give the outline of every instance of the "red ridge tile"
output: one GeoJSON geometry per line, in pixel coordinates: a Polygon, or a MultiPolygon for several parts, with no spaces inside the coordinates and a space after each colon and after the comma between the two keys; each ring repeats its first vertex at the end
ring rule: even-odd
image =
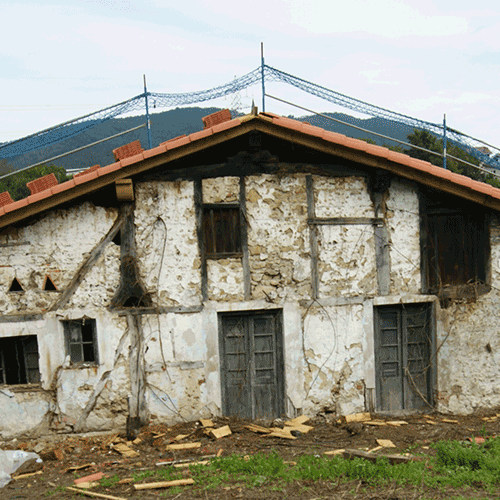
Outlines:
{"type": "Polygon", "coordinates": [[[73,178],[80,177],[88,174],[89,173],[93,172],[101,167],[99,166],[101,165],[95,165],[81,172],[77,173],[73,175],[73,178]]]}
{"type": "Polygon", "coordinates": [[[7,191],[0,193],[0,207],[13,203],[14,201],[11,197],[10,193],[7,191]]]}
{"type": "Polygon", "coordinates": [[[204,125],[204,129],[209,128],[224,122],[232,120],[230,109],[224,109],[217,112],[206,116],[202,118],[204,125]]]}
{"type": "Polygon", "coordinates": [[[29,188],[32,195],[39,193],[48,189],[53,186],[58,184],[58,181],[53,172],[52,173],[42,177],[26,183],[27,187],[29,188]]]}
{"type": "Polygon", "coordinates": [[[137,140],[130,143],[120,147],[113,150],[114,157],[117,162],[123,159],[131,157],[143,152],[144,151],[139,140],[137,140]]]}

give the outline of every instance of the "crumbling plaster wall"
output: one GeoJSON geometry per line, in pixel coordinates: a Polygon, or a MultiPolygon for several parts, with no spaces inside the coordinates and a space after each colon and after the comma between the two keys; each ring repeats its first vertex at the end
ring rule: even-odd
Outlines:
{"type": "Polygon", "coordinates": [[[206,389],[206,364],[208,345],[207,340],[203,334],[201,313],[185,314],[170,313],[162,315],[150,315],[143,317],[143,328],[145,340],[145,362],[148,406],[152,414],[165,419],[186,419],[195,418],[208,402],[208,395],[206,389]]]}
{"type": "Polygon", "coordinates": [[[11,233],[0,236],[0,244],[17,244],[16,246],[0,246],[0,286],[3,293],[0,299],[0,313],[5,314],[31,313],[48,309],[57,299],[58,292],[42,290],[45,278],[48,274],[58,290],[65,288],[71,280],[87,254],[107,233],[116,219],[117,213],[116,209],[97,207],[90,203],[84,203],[64,210],[51,210],[39,220],[29,225],[14,229],[11,233]],[[14,278],[18,278],[25,292],[7,292],[14,278]]]}
{"type": "Polygon", "coordinates": [[[297,300],[309,296],[311,287],[309,233],[307,222],[307,200],[305,174],[287,175],[264,175],[246,177],[246,202],[248,222],[247,227],[252,298],[272,300],[278,299],[297,300]]]}
{"type": "Polygon", "coordinates": [[[394,295],[405,293],[419,293],[421,289],[420,254],[420,224],[418,188],[415,184],[403,179],[393,178],[391,183],[386,202],[386,222],[390,238],[389,247],[391,271],[390,278],[390,293],[394,295]]]}
{"type": "Polygon", "coordinates": [[[363,410],[365,406],[365,368],[363,353],[366,349],[366,339],[363,327],[363,304],[343,305],[334,305],[319,307],[315,303],[307,312],[303,322],[303,344],[302,348],[305,362],[304,398],[303,406],[305,411],[312,413],[320,411],[325,408],[343,415],[363,410]]]}
{"type": "Polygon", "coordinates": [[[157,182],[139,183],[135,187],[135,218],[137,257],[140,276],[154,303],[160,307],[201,305],[201,265],[196,228],[193,181],[157,182]]]}
{"type": "Polygon", "coordinates": [[[491,214],[491,291],[474,299],[454,300],[447,308],[438,308],[437,313],[438,335],[437,341],[439,366],[438,375],[438,410],[460,413],[468,413],[479,408],[500,406],[499,368],[500,364],[500,321],[498,320],[500,308],[500,218],[498,214],[491,214]]]}
{"type": "MultiPolygon", "coordinates": [[[[359,225],[322,225],[318,226],[318,237],[319,257],[318,268],[320,297],[333,296],[339,296],[374,295],[377,289],[377,280],[375,258],[375,247],[373,226],[369,224],[359,225]]],[[[313,176],[315,208],[315,215],[319,218],[371,218],[375,217],[373,204],[370,198],[365,179],[356,177],[327,177],[313,176]]]]}
{"type": "MultiPolygon", "coordinates": [[[[98,358],[100,363],[92,364],[72,365],[68,355],[64,357],[62,368],[56,375],[55,384],[57,392],[57,407],[55,413],[56,418],[54,426],[59,430],[73,431],[102,430],[109,430],[124,427],[128,411],[127,400],[130,390],[129,358],[130,340],[126,319],[122,316],[116,316],[106,311],[88,308],[65,315],[63,319],[80,319],[82,315],[96,320],[98,358]]],[[[64,354],[64,331],[62,323],[58,322],[59,337],[57,344],[63,346],[64,354]]]]}

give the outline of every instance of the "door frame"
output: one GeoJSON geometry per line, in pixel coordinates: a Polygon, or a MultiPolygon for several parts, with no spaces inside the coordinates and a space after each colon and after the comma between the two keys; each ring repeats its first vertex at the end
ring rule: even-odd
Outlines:
{"type": "MultiPolygon", "coordinates": [[[[278,418],[285,415],[285,382],[284,343],[283,320],[283,309],[277,309],[244,310],[227,312],[218,312],[218,328],[220,379],[222,415],[229,415],[229,403],[226,388],[225,351],[223,332],[223,319],[229,317],[241,317],[248,318],[253,316],[266,315],[270,315],[274,316],[276,355],[276,368],[277,404],[278,414],[273,418],[278,418]]],[[[252,398],[252,418],[255,418],[255,409],[252,398]]],[[[249,341],[246,348],[251,348],[250,344],[254,344],[249,341]]]]}
{"type": "MultiPolygon", "coordinates": [[[[406,303],[399,302],[395,303],[381,303],[373,306],[373,329],[374,365],[375,387],[375,412],[383,414],[402,414],[423,412],[436,407],[437,370],[437,361],[436,338],[437,334],[436,313],[436,305],[435,301],[428,301],[424,300],[406,303]],[[378,310],[382,308],[388,308],[397,309],[401,312],[404,307],[417,306],[427,306],[429,317],[429,332],[430,336],[429,349],[429,357],[430,371],[428,381],[429,386],[428,395],[428,402],[431,406],[425,409],[413,408],[405,408],[405,392],[404,382],[402,387],[403,407],[401,410],[396,410],[390,411],[386,410],[382,410],[382,399],[380,378],[381,376],[378,364],[378,355],[377,351],[380,347],[380,335],[378,310]]],[[[400,322],[403,316],[400,316],[400,322]]]]}

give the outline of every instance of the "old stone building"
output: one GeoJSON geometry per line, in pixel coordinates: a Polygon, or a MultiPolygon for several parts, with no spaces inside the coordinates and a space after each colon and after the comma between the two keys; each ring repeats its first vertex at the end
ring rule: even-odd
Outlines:
{"type": "Polygon", "coordinates": [[[398,153],[269,113],[254,114],[231,120],[226,111],[204,118],[205,128],[197,133],[173,139],[145,152],[136,142],[115,151],[116,163],[91,168],[62,185],[46,177],[33,182],[31,197],[14,202],[4,195],[0,212],[0,435],[5,437],[24,432],[106,430],[149,421],[171,421],[225,414],[254,418],[315,413],[327,409],[340,415],[364,410],[390,412],[436,409],[463,413],[500,404],[498,377],[500,312],[499,224],[500,190],[398,153]]]}

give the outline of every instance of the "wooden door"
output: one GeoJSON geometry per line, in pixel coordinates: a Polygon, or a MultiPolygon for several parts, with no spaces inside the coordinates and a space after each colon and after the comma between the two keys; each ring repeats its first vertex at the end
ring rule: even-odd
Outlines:
{"type": "Polygon", "coordinates": [[[247,418],[276,418],[283,414],[284,389],[283,354],[281,323],[281,312],[266,311],[249,314],[221,314],[219,318],[220,322],[220,351],[223,413],[227,416],[237,416],[247,418]]]}
{"type": "Polygon", "coordinates": [[[431,306],[427,304],[411,304],[402,306],[383,306],[375,308],[375,350],[377,393],[377,405],[379,410],[388,412],[425,409],[432,406],[432,368],[431,357],[433,329],[431,319],[431,306]]]}

